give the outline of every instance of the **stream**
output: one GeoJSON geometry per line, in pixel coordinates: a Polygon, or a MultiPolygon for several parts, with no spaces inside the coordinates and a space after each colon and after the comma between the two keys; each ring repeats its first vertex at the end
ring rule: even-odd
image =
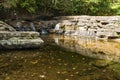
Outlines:
{"type": "Polygon", "coordinates": [[[43,45],[38,49],[20,50],[12,50],[0,51],[0,80],[120,80],[120,43],[119,43],[112,41],[96,41],[95,39],[91,38],[87,38],[75,37],[59,35],[41,35],[41,38],[45,41],[43,45]]]}

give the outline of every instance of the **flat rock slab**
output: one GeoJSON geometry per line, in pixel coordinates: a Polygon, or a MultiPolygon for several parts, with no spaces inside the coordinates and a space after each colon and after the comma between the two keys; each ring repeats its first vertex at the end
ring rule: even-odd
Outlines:
{"type": "Polygon", "coordinates": [[[13,31],[15,32],[4,31],[0,31],[0,49],[19,49],[34,48],[39,48],[44,41],[39,37],[39,33],[37,32],[21,32],[13,31]]]}
{"type": "Polygon", "coordinates": [[[43,42],[44,41],[40,38],[34,39],[22,39],[16,38],[12,38],[8,40],[0,40],[0,49],[20,49],[33,48],[39,48],[43,42]]]}
{"type": "Polygon", "coordinates": [[[0,21],[0,49],[19,49],[34,48],[39,48],[43,42],[43,40],[39,37],[39,33],[34,31],[16,31],[13,27],[2,21],[0,21]]]}
{"type": "Polygon", "coordinates": [[[14,37],[28,38],[35,38],[39,37],[39,33],[38,32],[30,31],[16,31],[12,32],[6,31],[0,31],[0,39],[8,39],[14,37]]]}

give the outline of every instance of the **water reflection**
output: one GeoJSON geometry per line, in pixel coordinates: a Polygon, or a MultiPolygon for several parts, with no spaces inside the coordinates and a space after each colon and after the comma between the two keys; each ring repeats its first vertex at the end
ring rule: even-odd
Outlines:
{"type": "Polygon", "coordinates": [[[54,35],[53,37],[53,35],[50,37],[54,38],[56,44],[57,43],[58,45],[71,50],[80,54],[91,57],[95,58],[104,59],[111,60],[115,61],[120,62],[120,43],[115,42],[111,41],[100,41],[96,40],[93,38],[88,37],[88,38],[72,36],[64,36],[58,35],[60,36],[56,35],[58,36],[54,35]]]}
{"type": "MultiPolygon", "coordinates": [[[[93,58],[86,57],[81,55],[77,54],[74,52],[69,51],[70,48],[75,51],[77,51],[78,50],[80,54],[91,56],[89,52],[87,52],[91,50],[91,54],[92,53],[92,49],[87,49],[89,48],[84,46],[88,46],[88,43],[92,43],[96,42],[94,39],[92,40],[88,38],[89,39],[83,39],[85,38],[78,39],[75,37],[69,38],[71,37],[61,36],[55,36],[43,35],[42,38],[45,42],[44,45],[42,45],[40,49],[30,50],[18,50],[4,51],[0,51],[0,80],[120,80],[120,63],[112,62],[114,61],[105,60],[101,60],[93,58]],[[54,43],[53,38],[54,38],[57,44],[57,45],[54,43]],[[65,48],[59,47],[61,46],[65,47],[65,48]],[[64,49],[66,48],[67,46],[68,50],[64,49]],[[80,44],[84,44],[85,45],[80,45],[80,44]],[[88,41],[91,40],[91,42],[88,41]]],[[[102,56],[103,58],[104,56],[105,55],[101,52],[99,52],[104,55],[102,56]]]]}

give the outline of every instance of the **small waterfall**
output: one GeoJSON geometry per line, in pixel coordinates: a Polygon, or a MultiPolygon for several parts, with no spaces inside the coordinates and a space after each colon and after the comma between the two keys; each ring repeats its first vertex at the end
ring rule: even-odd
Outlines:
{"type": "Polygon", "coordinates": [[[15,27],[13,27],[17,30],[15,31],[22,31],[20,30],[21,24],[21,22],[17,22],[15,27]]]}
{"type": "Polygon", "coordinates": [[[58,23],[57,25],[56,23],[55,30],[59,30],[60,28],[60,23],[58,23]]]}
{"type": "Polygon", "coordinates": [[[43,29],[41,30],[41,34],[47,34],[47,31],[43,29]]]}
{"type": "Polygon", "coordinates": [[[62,29],[60,29],[60,23],[56,24],[56,25],[54,29],[57,34],[61,34],[65,31],[62,29]]]}
{"type": "Polygon", "coordinates": [[[30,30],[32,31],[36,31],[35,26],[33,22],[31,22],[30,25],[30,30]]]}

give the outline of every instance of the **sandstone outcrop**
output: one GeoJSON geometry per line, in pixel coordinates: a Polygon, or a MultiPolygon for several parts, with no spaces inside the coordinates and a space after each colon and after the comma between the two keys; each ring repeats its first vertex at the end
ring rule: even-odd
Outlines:
{"type": "Polygon", "coordinates": [[[22,30],[27,31],[37,31],[41,33],[42,33],[42,30],[48,33],[53,33],[52,29],[54,29],[54,26],[60,21],[56,20],[44,21],[43,20],[37,21],[39,20],[29,21],[24,20],[20,20],[18,21],[9,21],[8,23],[13,26],[14,26],[14,28],[18,31],[24,31],[22,30]],[[24,28],[24,29],[23,30],[23,28],[24,28]],[[35,28],[35,29],[34,30],[34,28],[35,28]]]}
{"type": "Polygon", "coordinates": [[[58,31],[57,29],[58,32],[62,30],[63,30],[64,34],[67,35],[74,35],[79,36],[90,37],[105,38],[114,38],[118,37],[118,34],[116,33],[119,33],[120,28],[119,24],[120,26],[120,16],[70,16],[63,18],[67,20],[63,20],[59,23],[60,27],[58,31]]]}
{"type": "Polygon", "coordinates": [[[14,28],[7,24],[2,21],[0,21],[0,31],[16,31],[14,28]]]}
{"type": "Polygon", "coordinates": [[[58,16],[60,17],[56,17],[55,20],[46,21],[42,20],[27,21],[23,20],[19,21],[14,21],[9,24],[12,25],[16,28],[21,28],[17,30],[28,31],[36,31],[34,30],[38,31],[41,34],[53,33],[69,35],[77,36],[92,37],[97,37],[95,38],[100,39],[117,38],[118,36],[118,32],[120,35],[120,16],[58,16]],[[35,25],[33,26],[30,27],[30,24],[31,22],[35,25]],[[58,28],[58,23],[59,25],[59,31],[58,28]],[[19,26],[17,23],[19,23],[20,22],[19,26]],[[35,26],[35,29],[34,28],[35,26]]]}
{"type": "Polygon", "coordinates": [[[19,49],[34,48],[39,48],[43,42],[43,40],[39,37],[39,33],[38,32],[30,31],[24,32],[26,31],[17,31],[13,28],[7,24],[1,21],[0,22],[0,26],[1,24],[0,29],[0,49],[19,49]]]}

